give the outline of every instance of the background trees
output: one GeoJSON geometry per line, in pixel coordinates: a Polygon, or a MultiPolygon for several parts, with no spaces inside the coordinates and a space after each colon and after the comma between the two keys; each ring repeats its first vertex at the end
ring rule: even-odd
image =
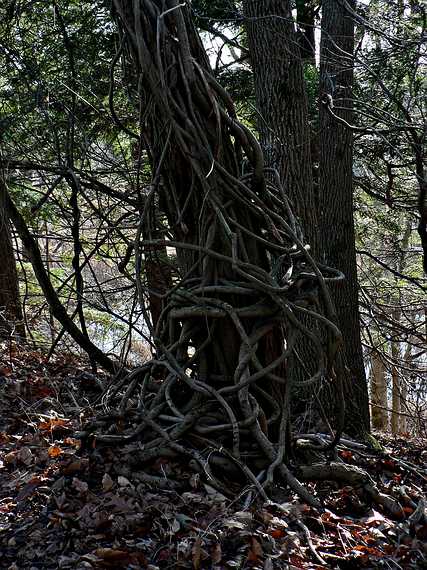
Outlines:
{"type": "Polygon", "coordinates": [[[19,293],[19,287],[10,226],[9,218],[5,203],[6,199],[5,190],[5,185],[3,180],[0,176],[0,285],[0,338],[8,338],[11,334],[18,333],[25,337],[25,329],[22,322],[22,311],[19,293]]]}

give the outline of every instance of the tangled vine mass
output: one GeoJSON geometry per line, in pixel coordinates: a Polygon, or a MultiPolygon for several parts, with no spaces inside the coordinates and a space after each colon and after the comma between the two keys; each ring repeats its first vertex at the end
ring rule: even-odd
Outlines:
{"type": "Polygon", "coordinates": [[[345,369],[341,354],[341,337],[326,283],[342,279],[340,272],[314,262],[276,171],[264,165],[262,149],[251,131],[238,120],[231,98],[214,77],[201,42],[192,24],[188,6],[175,0],[114,0],[114,14],[120,34],[120,45],[112,69],[121,60],[123,80],[139,111],[140,133],[133,133],[114,112],[114,92],[110,99],[114,118],[137,143],[140,166],[147,156],[154,176],[146,196],[135,248],[139,298],[149,323],[149,305],[160,307],[150,326],[155,348],[155,358],[113,382],[103,399],[104,415],[97,418],[96,438],[100,443],[117,444],[139,439],[142,447],[137,459],[142,464],[163,455],[183,455],[216,486],[224,491],[217,466],[241,473],[243,484],[250,485],[266,498],[272,480],[282,480],[313,504],[314,500],[290,472],[291,421],[290,400],[321,383],[329,383],[337,392],[345,369]],[[158,278],[155,289],[148,270],[149,260],[156,265],[158,278]]]}

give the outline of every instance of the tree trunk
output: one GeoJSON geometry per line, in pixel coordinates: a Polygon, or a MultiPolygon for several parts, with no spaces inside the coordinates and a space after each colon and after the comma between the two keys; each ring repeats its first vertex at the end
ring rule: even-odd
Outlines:
{"type": "Polygon", "coordinates": [[[316,252],[318,231],[317,212],[313,184],[308,115],[308,104],[304,81],[302,60],[289,0],[244,0],[243,4],[251,63],[254,75],[255,91],[258,114],[258,128],[267,166],[277,169],[287,195],[290,199],[303,229],[305,238],[316,252]]]}
{"type": "Polygon", "coordinates": [[[0,339],[8,338],[12,335],[17,333],[21,337],[25,337],[25,328],[23,324],[23,315],[20,301],[17,271],[12,242],[9,218],[6,211],[5,202],[5,181],[0,177],[0,339]]]}
{"type": "MultiPolygon", "coordinates": [[[[394,340],[391,344],[392,367],[391,371],[392,381],[392,403],[391,426],[391,430],[393,434],[399,433],[399,427],[401,391],[401,385],[398,367],[398,362],[400,358],[400,350],[399,343],[394,340]]],[[[400,312],[395,310],[394,315],[395,319],[400,317],[400,312]],[[399,313],[397,316],[395,312],[399,313]]]]}
{"type": "Polygon", "coordinates": [[[297,21],[300,29],[298,35],[301,57],[306,61],[314,65],[315,63],[315,14],[318,3],[318,0],[296,0],[297,17],[297,21]]]}
{"type": "Polygon", "coordinates": [[[353,123],[352,102],[354,25],[351,18],[344,8],[342,3],[335,0],[323,0],[322,15],[320,101],[320,186],[319,195],[321,218],[320,231],[324,261],[343,272],[346,279],[333,288],[333,296],[344,341],[346,362],[349,372],[344,387],[346,406],[345,430],[350,433],[361,434],[369,432],[369,402],[360,333],[358,302],[358,289],[353,208],[353,177],[352,173],[353,145],[352,132],[333,117],[334,112],[349,123],[353,123]]]}
{"type": "MultiPolygon", "coordinates": [[[[214,449],[235,462],[266,497],[249,465],[255,449],[266,459],[266,485],[270,484],[276,469],[294,490],[302,488],[290,475],[284,462],[288,452],[290,384],[287,371],[290,357],[297,346],[309,335],[316,350],[314,383],[333,367],[340,335],[330,320],[332,308],[323,277],[294,231],[295,218],[286,206],[281,186],[265,175],[263,154],[256,138],[236,117],[232,100],[213,75],[205,52],[191,21],[188,6],[175,0],[137,0],[132,2],[113,0],[119,29],[124,36],[124,65],[139,78],[138,102],[144,110],[142,133],[154,176],[144,209],[145,214],[156,194],[168,220],[170,241],[141,239],[137,244],[143,254],[156,244],[176,248],[179,278],[167,295],[167,304],[159,321],[155,358],[135,380],[145,382],[147,375],[164,380],[153,398],[146,398],[141,423],[148,422],[156,439],[148,454],[155,452],[164,445],[188,454],[204,466],[199,450],[214,449]],[[309,314],[331,339],[326,351],[319,338],[300,324],[296,315],[309,314]],[[280,401],[265,389],[272,385],[282,388],[280,401]],[[160,426],[164,410],[171,421],[165,431],[160,426]],[[327,319],[317,313],[325,307],[327,319]]],[[[127,399],[137,385],[132,381],[120,407],[127,409],[127,399]]],[[[297,97],[287,112],[288,120],[299,103],[297,97]]],[[[306,190],[292,173],[301,191],[306,190]]],[[[313,500],[303,492],[304,498],[313,504],[313,500]]],[[[152,227],[143,227],[148,235],[152,227]]]]}
{"type": "MultiPolygon", "coordinates": [[[[314,189],[311,153],[311,140],[308,116],[308,102],[303,71],[303,63],[298,36],[292,16],[290,0],[244,0],[243,5],[250,57],[254,79],[256,103],[258,114],[257,125],[267,167],[277,170],[281,183],[296,215],[306,243],[310,244],[311,251],[316,256],[319,241],[317,211],[314,189]]],[[[289,371],[292,376],[292,381],[296,383],[306,380],[314,373],[315,352],[310,342],[306,338],[301,340],[289,363],[289,371]]],[[[275,346],[278,352],[273,359],[283,352],[283,339],[276,338],[269,346],[275,346]]],[[[312,390],[299,390],[298,400],[302,402],[312,396],[312,390]]],[[[315,326],[307,318],[301,317],[301,322],[308,328],[315,326]]],[[[270,333],[277,336],[277,331],[270,333]]],[[[295,412],[300,413],[299,407],[295,412]]]]}
{"type": "MultiPolygon", "coordinates": [[[[392,367],[391,371],[392,381],[392,403],[391,430],[394,435],[400,432],[400,417],[402,394],[402,383],[399,369],[401,356],[400,341],[400,323],[402,315],[402,307],[404,300],[401,289],[395,278],[395,285],[397,293],[394,296],[393,302],[395,306],[392,312],[392,318],[394,326],[394,333],[391,342],[392,367]]],[[[398,262],[396,268],[399,273],[403,273],[405,269],[405,260],[410,238],[412,231],[412,220],[408,217],[400,245],[400,252],[398,262]]]]}
{"type": "Polygon", "coordinates": [[[371,364],[372,368],[371,373],[371,411],[372,427],[376,429],[385,431],[388,427],[388,417],[387,406],[388,408],[386,373],[384,363],[379,353],[374,351],[371,356],[371,364]]]}
{"type": "MultiPolygon", "coordinates": [[[[407,403],[408,391],[407,384],[410,379],[406,376],[410,376],[407,371],[401,382],[400,405],[400,409],[403,414],[408,414],[408,407],[407,403]]],[[[412,368],[413,365],[412,360],[412,345],[408,342],[405,352],[404,359],[405,367],[408,369],[412,368]]],[[[399,421],[399,427],[400,433],[406,433],[408,429],[408,423],[406,415],[401,415],[399,421]]]]}

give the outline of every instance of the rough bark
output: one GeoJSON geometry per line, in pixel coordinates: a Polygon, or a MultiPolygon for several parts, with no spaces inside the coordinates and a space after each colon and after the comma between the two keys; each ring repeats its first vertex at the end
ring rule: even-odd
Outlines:
{"type": "Polygon", "coordinates": [[[358,289],[353,208],[353,184],[352,175],[353,139],[351,131],[332,117],[331,110],[349,123],[353,123],[352,102],[354,23],[342,4],[336,0],[325,0],[322,5],[320,112],[320,181],[319,198],[321,218],[320,222],[323,260],[343,272],[346,279],[333,289],[333,296],[344,341],[346,361],[349,371],[344,387],[346,406],[345,430],[350,433],[362,434],[369,431],[369,404],[360,333],[358,302],[358,289]]]}
{"type": "Polygon", "coordinates": [[[316,252],[318,229],[315,198],[313,185],[307,96],[305,88],[301,55],[289,0],[244,0],[243,5],[252,68],[254,73],[255,92],[258,114],[258,127],[267,165],[277,169],[287,194],[291,200],[295,211],[303,228],[306,240],[316,252]]]}
{"type": "Polygon", "coordinates": [[[25,337],[25,328],[23,324],[23,316],[19,293],[17,269],[13,248],[10,228],[10,224],[5,205],[5,187],[4,180],[0,177],[0,339],[9,338],[12,334],[17,334],[21,337],[25,337]]]}
{"type": "MultiPolygon", "coordinates": [[[[308,117],[308,102],[303,72],[303,59],[301,55],[300,41],[291,12],[290,0],[244,0],[243,5],[250,57],[254,80],[256,105],[258,113],[257,125],[266,165],[277,170],[287,196],[297,217],[305,242],[309,244],[314,256],[318,250],[318,226],[316,202],[314,190],[310,131],[308,117]]],[[[302,339],[289,364],[289,370],[295,382],[303,381],[313,373],[312,363],[315,359],[315,351],[308,339],[302,339]]],[[[283,339],[277,339],[277,333],[273,333],[276,337],[271,344],[277,351],[275,357],[283,351],[283,339]]],[[[300,390],[300,399],[305,400],[313,392],[300,390]]],[[[301,318],[302,322],[309,328],[314,325],[308,319],[301,318]]]]}
{"type": "MultiPolygon", "coordinates": [[[[394,337],[391,341],[391,346],[392,366],[391,370],[392,384],[392,403],[391,426],[391,430],[393,434],[399,433],[400,429],[400,417],[402,393],[402,383],[399,368],[399,364],[401,357],[401,352],[399,339],[400,325],[402,314],[402,307],[404,300],[401,289],[396,281],[396,292],[394,301],[394,308],[392,312],[392,317],[395,329],[394,337]]],[[[408,218],[400,245],[400,254],[396,268],[399,273],[403,273],[405,269],[405,259],[412,230],[412,222],[408,218]]]]}
{"type": "MultiPolygon", "coordinates": [[[[391,370],[392,384],[392,402],[391,425],[391,430],[393,434],[399,433],[399,427],[401,391],[401,381],[398,367],[398,363],[400,359],[400,347],[398,342],[392,340],[391,345],[392,366],[391,370]]],[[[398,323],[400,319],[400,308],[398,308],[393,311],[393,319],[398,323]]]]}
{"type": "Polygon", "coordinates": [[[387,409],[388,405],[387,398],[387,387],[385,366],[380,354],[378,352],[374,351],[371,356],[371,412],[372,428],[380,430],[386,430],[388,426],[388,414],[387,409]]]}
{"type": "Polygon", "coordinates": [[[318,0],[296,0],[297,17],[297,21],[299,28],[298,35],[301,57],[306,61],[313,64],[315,63],[315,16],[318,5],[318,0]]]}

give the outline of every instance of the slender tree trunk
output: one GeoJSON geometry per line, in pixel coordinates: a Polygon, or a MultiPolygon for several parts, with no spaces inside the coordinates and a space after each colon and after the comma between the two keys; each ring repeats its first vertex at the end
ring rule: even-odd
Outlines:
{"type": "MultiPolygon", "coordinates": [[[[400,357],[400,350],[399,346],[397,342],[392,342],[391,349],[392,359],[393,361],[391,373],[392,379],[392,403],[391,426],[391,430],[393,434],[399,433],[399,419],[401,392],[401,385],[399,372],[397,363],[400,357]]],[[[396,314],[394,316],[396,319],[396,314]]]]}
{"type": "Polygon", "coordinates": [[[387,391],[386,372],[383,360],[378,352],[374,351],[371,357],[371,363],[372,367],[371,376],[371,397],[372,407],[371,409],[372,427],[379,430],[387,430],[388,424],[388,415],[387,408],[388,406],[387,391]]]}
{"type": "Polygon", "coordinates": [[[322,16],[320,100],[320,185],[319,196],[321,215],[321,230],[322,250],[325,262],[343,272],[346,279],[333,289],[333,296],[344,341],[346,361],[349,371],[344,387],[346,406],[345,430],[350,433],[362,434],[369,432],[369,401],[360,334],[360,326],[358,304],[358,290],[353,209],[353,177],[352,172],[353,150],[353,137],[351,131],[334,119],[332,111],[352,124],[353,47],[354,41],[354,23],[339,0],[324,0],[322,7],[322,16]]]}
{"type": "MultiPolygon", "coordinates": [[[[391,374],[392,376],[392,405],[391,428],[393,434],[399,433],[400,429],[400,417],[399,412],[401,411],[402,385],[399,369],[399,363],[401,356],[401,352],[399,340],[400,328],[400,322],[402,315],[402,306],[404,299],[402,292],[396,279],[395,287],[397,292],[394,299],[395,307],[392,312],[392,316],[395,328],[395,332],[391,344],[392,368],[391,374]]],[[[405,228],[400,245],[400,254],[396,269],[399,273],[403,273],[405,266],[405,259],[412,230],[412,222],[409,218],[405,223],[405,228]]]]}
{"type": "MultiPolygon", "coordinates": [[[[407,415],[408,411],[407,399],[408,393],[407,385],[409,373],[407,371],[401,383],[400,406],[400,410],[407,415]]],[[[405,352],[404,359],[405,367],[409,369],[413,366],[412,359],[412,345],[408,342],[405,352]]],[[[399,428],[401,433],[407,432],[408,428],[408,423],[406,415],[401,415],[399,422],[399,428]]]]}
{"type": "Polygon", "coordinates": [[[308,106],[301,55],[289,0],[244,0],[243,5],[252,67],[254,74],[255,91],[258,114],[258,127],[267,165],[277,169],[286,192],[291,201],[302,226],[306,240],[315,251],[318,243],[318,233],[317,212],[313,185],[308,114],[308,106]]]}
{"type": "Polygon", "coordinates": [[[25,337],[25,328],[23,324],[23,316],[19,293],[16,263],[14,255],[11,235],[9,218],[6,211],[5,204],[5,181],[0,176],[0,339],[10,337],[11,334],[18,333],[20,337],[25,337]]]}

